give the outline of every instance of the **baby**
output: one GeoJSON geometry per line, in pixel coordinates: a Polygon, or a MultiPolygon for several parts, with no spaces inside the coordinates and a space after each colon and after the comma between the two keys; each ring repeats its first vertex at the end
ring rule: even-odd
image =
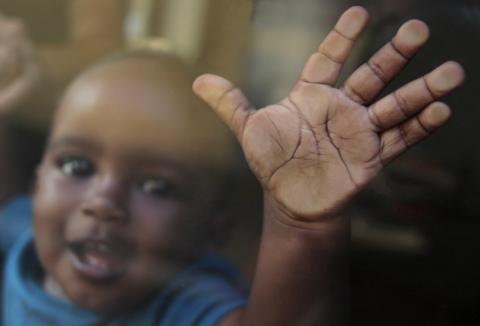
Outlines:
{"type": "MultiPolygon", "coordinates": [[[[222,181],[231,163],[231,142],[227,132],[209,111],[203,110],[191,91],[192,79],[183,64],[173,57],[145,52],[132,52],[99,63],[78,77],[66,92],[57,112],[46,151],[38,172],[33,204],[35,255],[31,249],[31,236],[26,237],[24,246],[19,247],[18,262],[31,256],[29,273],[41,273],[41,284],[20,284],[17,288],[14,275],[7,272],[5,323],[20,322],[23,317],[37,321],[32,315],[47,314],[34,307],[40,301],[38,297],[20,298],[28,292],[42,294],[42,300],[48,301],[53,314],[41,317],[59,325],[71,322],[56,317],[68,301],[87,310],[74,309],[80,324],[88,317],[89,323],[107,322],[105,315],[115,314],[118,320],[138,325],[162,322],[174,325],[190,318],[194,321],[202,316],[176,316],[170,312],[160,319],[156,315],[167,301],[171,304],[183,300],[191,300],[186,305],[192,309],[211,309],[210,315],[222,315],[217,307],[210,307],[217,301],[231,309],[245,305],[244,288],[235,285],[241,280],[230,272],[231,267],[212,256],[199,261],[214,245],[213,229],[225,219],[217,209],[223,188],[222,181]],[[173,288],[162,293],[171,295],[168,299],[152,298],[180,269],[185,270],[187,263],[191,270],[184,276],[168,283],[173,288]],[[135,310],[147,300],[154,302],[155,307],[150,306],[149,319],[139,319],[138,314],[124,317],[123,312],[135,310]],[[99,312],[98,317],[93,317],[85,311],[99,312]],[[221,298],[209,291],[221,293],[221,298]],[[202,294],[205,298],[195,303],[202,294]],[[42,289],[52,297],[46,297],[42,289]]],[[[185,306],[178,313],[184,314],[185,306]]]]}
{"type": "MultiPolygon", "coordinates": [[[[200,76],[193,84],[194,91],[213,108],[234,133],[264,191],[264,226],[253,283],[248,295],[235,268],[211,252],[215,242],[215,235],[228,218],[220,210],[225,179],[232,166],[232,147],[229,137],[189,92],[192,79],[184,65],[172,56],[133,51],[100,63],[80,75],[67,90],[56,114],[45,154],[38,171],[33,200],[33,232],[27,231],[10,247],[4,283],[3,324],[64,325],[132,324],[136,325],[293,325],[313,322],[331,325],[346,323],[348,313],[345,298],[349,225],[347,217],[340,213],[344,204],[395,157],[445,123],[450,115],[448,106],[435,100],[462,84],[463,70],[457,63],[449,62],[377,101],[377,96],[429,37],[425,23],[414,20],[403,25],[393,39],[350,76],[341,88],[334,87],[340,70],[360,32],[364,29],[368,16],[364,8],[354,7],[344,13],[318,49],[310,58],[290,94],[277,104],[254,110],[240,90],[221,77],[209,75],[200,76]]],[[[1,224],[6,225],[14,220],[5,212],[1,224]]]]}

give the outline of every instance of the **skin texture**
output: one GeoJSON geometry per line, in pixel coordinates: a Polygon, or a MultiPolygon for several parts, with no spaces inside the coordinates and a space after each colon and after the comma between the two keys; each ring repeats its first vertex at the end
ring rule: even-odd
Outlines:
{"type": "Polygon", "coordinates": [[[215,219],[220,218],[213,207],[219,190],[217,179],[207,167],[214,167],[217,173],[228,160],[228,142],[222,140],[215,143],[225,155],[221,160],[219,154],[208,155],[212,140],[201,136],[207,127],[212,137],[221,139],[224,134],[220,124],[206,118],[198,119],[198,111],[202,108],[190,92],[191,79],[182,64],[170,58],[161,59],[128,58],[97,66],[81,76],[68,90],[57,113],[46,153],[39,169],[34,198],[35,244],[42,264],[46,270],[45,287],[52,294],[69,299],[80,306],[99,312],[125,311],[143,302],[180,268],[207,249],[211,238],[211,226],[216,224],[215,219]],[[77,243],[107,244],[117,252],[114,256],[95,253],[78,253],[77,243]],[[106,265],[115,266],[105,274],[101,267],[106,265]]]}
{"type": "Polygon", "coordinates": [[[223,78],[212,75],[201,75],[193,85],[194,91],[209,104],[233,131],[241,145],[251,169],[263,187],[265,202],[264,227],[255,277],[249,304],[246,310],[233,315],[223,324],[272,325],[304,325],[304,318],[317,308],[321,308],[316,324],[329,325],[348,324],[347,278],[346,249],[348,245],[349,223],[347,218],[339,213],[346,202],[380,172],[387,163],[444,124],[450,116],[450,108],[437,100],[459,86],[464,78],[463,68],[456,62],[448,62],[382,98],[377,97],[386,84],[396,76],[403,67],[428,39],[429,29],[422,21],[412,20],[402,25],[393,39],[350,75],[343,85],[336,85],[338,75],[355,42],[368,21],[368,13],[362,7],[352,7],[343,14],[317,50],[309,59],[290,93],[278,103],[255,110],[240,90],[223,78]]]}

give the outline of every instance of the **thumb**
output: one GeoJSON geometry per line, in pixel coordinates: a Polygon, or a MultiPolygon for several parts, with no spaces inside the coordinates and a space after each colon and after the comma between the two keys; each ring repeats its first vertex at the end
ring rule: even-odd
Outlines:
{"type": "Polygon", "coordinates": [[[193,89],[194,93],[206,102],[230,128],[239,140],[241,140],[246,123],[249,117],[254,111],[254,110],[248,100],[239,88],[235,86],[229,81],[219,76],[209,74],[205,74],[196,78],[193,84],[193,89]]]}

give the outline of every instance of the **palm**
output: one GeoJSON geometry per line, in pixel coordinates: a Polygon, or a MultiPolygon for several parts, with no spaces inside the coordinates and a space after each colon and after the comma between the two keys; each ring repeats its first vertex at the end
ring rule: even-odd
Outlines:
{"type": "Polygon", "coordinates": [[[313,218],[335,209],[377,174],[384,164],[443,124],[448,119],[449,109],[445,104],[434,101],[460,84],[463,78],[463,71],[457,63],[446,63],[429,74],[406,85],[376,102],[374,100],[386,84],[395,77],[408,60],[426,41],[428,33],[427,27],[419,21],[407,22],[399,31],[393,40],[375,54],[370,60],[355,71],[341,88],[334,88],[341,67],[348,55],[355,39],[363,28],[367,18],[364,11],[354,8],[344,14],[319,48],[309,59],[297,83],[287,97],[279,103],[254,111],[241,91],[219,77],[205,76],[196,81],[195,91],[212,106],[233,130],[240,142],[250,166],[266,191],[294,216],[301,218],[313,218]]]}
{"type": "Polygon", "coordinates": [[[287,207],[299,206],[308,211],[320,204],[324,207],[333,207],[336,198],[343,198],[372,177],[381,167],[379,156],[380,141],[374,127],[367,117],[365,108],[349,99],[336,89],[322,85],[309,85],[305,83],[279,104],[270,106],[258,111],[248,119],[241,142],[247,159],[252,169],[264,186],[277,195],[287,207]],[[306,92],[313,92],[318,99],[310,98],[306,103],[306,92]]]}

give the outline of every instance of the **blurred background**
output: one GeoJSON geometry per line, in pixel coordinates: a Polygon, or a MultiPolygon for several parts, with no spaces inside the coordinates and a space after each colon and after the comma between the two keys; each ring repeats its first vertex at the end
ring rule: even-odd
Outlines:
{"type": "MultiPolygon", "coordinates": [[[[432,138],[422,143],[397,160],[358,197],[348,210],[352,220],[351,275],[352,325],[480,325],[480,227],[479,218],[480,150],[475,143],[480,124],[480,112],[476,109],[480,71],[480,2],[476,0],[366,0],[360,1],[332,0],[16,0],[0,0],[0,108],[0,147],[0,205],[17,194],[29,191],[36,165],[40,157],[50,118],[63,89],[78,72],[101,57],[121,49],[148,46],[175,52],[189,62],[196,71],[221,74],[241,85],[257,107],[281,99],[295,82],[303,64],[344,10],[352,5],[364,5],[371,14],[371,21],[344,70],[351,71],[391,38],[399,26],[410,18],[422,18],[431,27],[431,38],[428,44],[385,92],[429,71],[445,60],[458,60],[468,72],[465,85],[446,100],[454,110],[452,121],[432,138]],[[28,68],[30,81],[20,99],[9,86],[28,68]]],[[[261,192],[243,164],[239,163],[237,198],[232,207],[237,222],[224,252],[250,276],[253,268],[261,221],[261,192]]]]}

